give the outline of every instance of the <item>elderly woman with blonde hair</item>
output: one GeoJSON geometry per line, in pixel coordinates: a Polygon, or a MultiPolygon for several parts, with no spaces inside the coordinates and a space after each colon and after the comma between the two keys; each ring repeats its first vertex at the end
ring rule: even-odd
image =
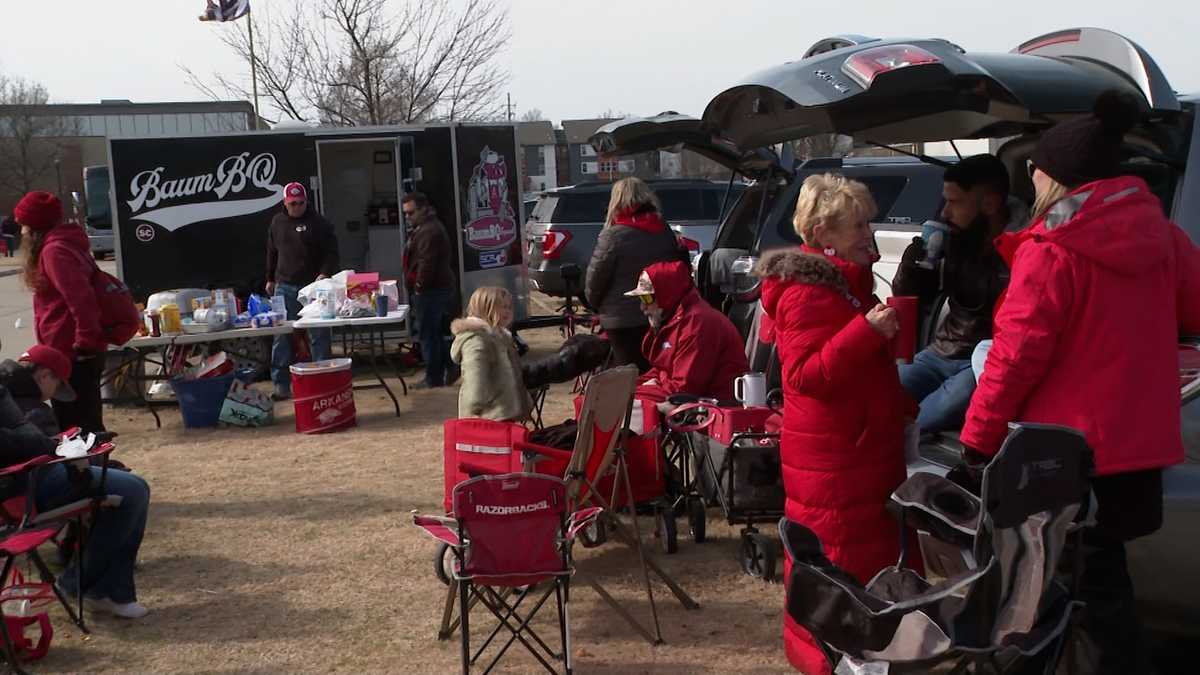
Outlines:
{"type": "Polygon", "coordinates": [[[650,367],[641,351],[642,342],[649,325],[636,298],[626,296],[625,292],[637,285],[641,272],[653,263],[679,260],[689,262],[688,255],[662,216],[659,198],[643,180],[632,177],[620,180],[613,186],[604,228],[600,234],[586,273],[584,299],[599,313],[601,324],[612,346],[614,365],[637,364],[643,373],[650,367]]]}
{"type": "MultiPolygon", "coordinates": [[[[762,305],[774,324],[774,338],[781,358],[785,406],[781,436],[781,459],[786,498],[785,515],[816,533],[829,559],[864,583],[900,557],[897,524],[884,510],[891,492],[905,479],[904,436],[906,417],[916,417],[917,405],[902,388],[888,342],[900,329],[895,312],[874,297],[872,265],[877,259],[870,222],[876,214],[876,204],[864,184],[838,175],[828,174],[807,177],[798,197],[792,225],[804,243],[800,248],[777,250],[766,254],[755,269],[762,282],[762,305]]],[[[804,630],[785,615],[785,648],[792,666],[810,675],[831,672],[823,653],[804,630]]]]}
{"type": "Polygon", "coordinates": [[[482,287],[474,291],[468,303],[466,316],[452,322],[451,329],[454,339],[451,349],[451,359],[461,366],[461,386],[459,394],[459,418],[481,418],[499,421],[523,421],[528,418],[533,408],[532,399],[524,385],[520,360],[512,335],[509,331],[513,318],[513,304],[511,292],[498,287],[482,287]]]}

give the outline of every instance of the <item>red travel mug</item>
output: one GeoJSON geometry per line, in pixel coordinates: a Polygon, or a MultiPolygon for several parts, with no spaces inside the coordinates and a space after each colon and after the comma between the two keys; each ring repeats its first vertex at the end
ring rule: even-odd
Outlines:
{"type": "Polygon", "coordinates": [[[918,298],[914,296],[892,296],[887,299],[887,305],[895,309],[899,323],[899,331],[891,342],[893,354],[897,361],[911,363],[915,355],[917,336],[918,310],[918,298]]]}

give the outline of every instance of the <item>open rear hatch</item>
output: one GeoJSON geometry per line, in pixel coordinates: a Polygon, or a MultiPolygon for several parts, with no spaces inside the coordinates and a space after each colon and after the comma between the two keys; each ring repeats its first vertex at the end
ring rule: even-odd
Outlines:
{"type": "Polygon", "coordinates": [[[877,143],[893,143],[1015,136],[1049,126],[1063,118],[1090,112],[1099,93],[1114,87],[1135,93],[1156,113],[1179,111],[1179,103],[1158,66],[1141,47],[1114,32],[1084,28],[1056,32],[1028,41],[1010,53],[970,53],[943,39],[865,40],[835,48],[759,72],[717,95],[705,109],[700,131],[737,147],[758,147],[817,134],[838,133],[877,143]]]}
{"type": "Polygon", "coordinates": [[[588,140],[598,153],[609,155],[626,155],[658,150],[678,152],[685,149],[695,152],[745,176],[752,178],[762,178],[781,169],[780,158],[766,147],[744,152],[735,144],[719,139],[701,130],[701,119],[673,112],[665,112],[649,118],[627,118],[610,123],[597,130],[588,140]]]}

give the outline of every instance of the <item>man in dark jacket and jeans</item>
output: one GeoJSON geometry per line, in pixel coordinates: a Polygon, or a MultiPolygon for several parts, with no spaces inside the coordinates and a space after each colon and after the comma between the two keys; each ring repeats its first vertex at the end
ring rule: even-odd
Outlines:
{"type": "Polygon", "coordinates": [[[927,269],[917,264],[927,256],[923,241],[919,237],[905,250],[892,285],[893,296],[918,296],[922,307],[928,310],[941,292],[947,295],[948,315],[936,328],[931,345],[917,354],[912,363],[900,367],[901,385],[921,404],[917,423],[923,432],[937,432],[961,427],[976,383],[971,366],[971,355],[979,341],[992,338],[992,316],[996,301],[1008,285],[1009,269],[996,250],[993,240],[1005,231],[1025,226],[1024,205],[1008,198],[1009,180],[1007,169],[995,156],[985,154],[972,156],[947,169],[944,175],[942,219],[951,225],[941,270],[927,269]]]}
{"type": "MultiPolygon", "coordinates": [[[[297,295],[301,288],[338,272],[339,262],[338,244],[334,227],[322,216],[307,205],[306,191],[300,183],[293,182],[284,187],[284,212],[276,214],[270,224],[268,234],[266,274],[266,293],[284,298],[288,319],[298,319],[300,307],[297,295]]],[[[280,335],[275,338],[272,351],[272,377],[275,388],[274,397],[278,400],[285,400],[291,397],[290,367],[292,360],[291,335],[280,335]]],[[[330,358],[331,331],[327,329],[309,330],[312,360],[318,361],[330,358]]]]}
{"type": "Polygon", "coordinates": [[[446,230],[426,196],[419,192],[405,194],[402,200],[402,211],[405,219],[413,228],[409,238],[407,255],[408,275],[411,281],[412,303],[418,325],[419,340],[426,370],[425,381],[416,387],[441,387],[447,384],[446,374],[449,362],[449,347],[444,330],[446,319],[453,310],[455,286],[454,274],[451,267],[452,249],[446,230]]]}

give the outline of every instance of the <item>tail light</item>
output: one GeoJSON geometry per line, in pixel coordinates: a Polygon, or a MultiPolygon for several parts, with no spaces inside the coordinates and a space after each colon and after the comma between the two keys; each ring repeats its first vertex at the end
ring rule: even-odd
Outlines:
{"type": "Polygon", "coordinates": [[[883,46],[867,49],[856,53],[846,59],[842,66],[842,70],[864,88],[869,88],[878,75],[905,67],[941,63],[941,59],[933,54],[917,46],[900,44],[883,46]]]}
{"type": "Polygon", "coordinates": [[[687,249],[691,253],[699,252],[701,247],[699,242],[683,236],[677,236],[679,243],[687,249]]]}
{"type": "Polygon", "coordinates": [[[561,254],[566,244],[570,241],[571,237],[570,233],[566,232],[548,230],[544,234],[542,240],[542,255],[543,259],[550,260],[557,259],[561,254]]]}

